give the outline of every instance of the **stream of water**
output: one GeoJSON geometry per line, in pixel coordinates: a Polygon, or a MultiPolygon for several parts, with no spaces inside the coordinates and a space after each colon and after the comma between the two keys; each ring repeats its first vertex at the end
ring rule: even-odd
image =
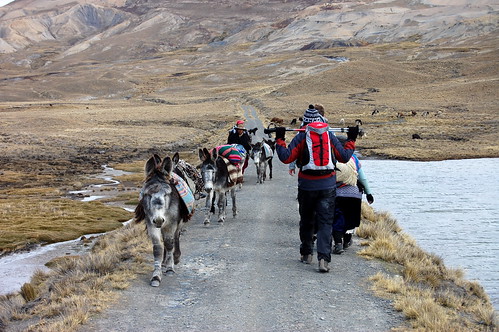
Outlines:
{"type": "Polygon", "coordinates": [[[476,280],[482,285],[490,297],[497,311],[499,307],[499,158],[489,158],[485,159],[453,160],[430,162],[397,161],[391,160],[361,160],[375,199],[373,206],[377,211],[389,211],[397,220],[403,231],[415,239],[420,247],[443,258],[447,267],[462,268],[468,280],[476,280]]]}

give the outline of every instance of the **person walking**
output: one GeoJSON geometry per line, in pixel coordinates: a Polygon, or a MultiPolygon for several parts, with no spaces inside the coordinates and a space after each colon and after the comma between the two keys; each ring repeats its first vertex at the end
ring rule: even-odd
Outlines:
{"type": "Polygon", "coordinates": [[[352,237],[354,229],[360,225],[361,213],[362,196],[365,192],[368,203],[372,204],[374,200],[367,178],[356,155],[354,153],[348,163],[337,163],[336,194],[335,219],[333,225],[333,235],[334,245],[333,254],[342,254],[352,243],[352,237]]]}
{"type": "Polygon", "coordinates": [[[312,263],[313,249],[314,224],[316,220],[318,224],[317,235],[317,256],[319,268],[319,272],[329,272],[329,262],[331,261],[332,229],[335,207],[336,179],[334,166],[322,172],[310,172],[310,162],[315,156],[308,141],[312,134],[308,133],[315,127],[326,128],[327,142],[323,142],[329,147],[328,156],[331,162],[333,158],[345,162],[350,159],[355,149],[355,141],[358,135],[358,127],[349,127],[348,134],[348,139],[344,146],[329,129],[328,125],[321,122],[323,118],[313,107],[309,107],[303,117],[303,123],[308,131],[300,132],[292,139],[288,147],[285,141],[286,127],[276,127],[276,152],[281,162],[288,164],[296,160],[300,166],[298,176],[298,196],[300,220],[299,228],[301,261],[308,264],[312,263]]]}
{"type": "Polygon", "coordinates": [[[245,128],[245,124],[243,120],[238,120],[235,127],[230,131],[227,140],[227,144],[237,144],[243,146],[246,152],[246,155],[242,170],[243,175],[245,170],[248,166],[249,159],[249,155],[251,148],[251,138],[248,133],[247,129],[245,128]]]}
{"type": "MultiPolygon", "coordinates": [[[[320,116],[319,115],[318,120],[316,117],[316,121],[326,123],[328,123],[328,121],[326,117],[325,116],[325,112],[324,107],[322,104],[318,104],[312,105],[311,103],[308,107],[309,112],[314,109],[318,112],[320,116]]],[[[288,171],[289,175],[293,176],[296,172],[296,163],[295,161],[290,163],[288,167],[288,171]]],[[[302,122],[300,128],[304,128],[306,125],[306,123],[302,122]]]]}

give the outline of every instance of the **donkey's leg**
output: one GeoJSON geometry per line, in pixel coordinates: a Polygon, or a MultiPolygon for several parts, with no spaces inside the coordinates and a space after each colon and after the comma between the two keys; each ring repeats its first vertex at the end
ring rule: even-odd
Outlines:
{"type": "Polygon", "coordinates": [[[268,163],[266,161],[263,165],[263,183],[266,179],[266,175],[267,167],[268,163]]]}
{"type": "Polygon", "coordinates": [[[237,215],[236,196],[236,192],[235,189],[231,189],[230,191],[232,200],[232,205],[233,217],[235,218],[237,215]]]}
{"type": "Polygon", "coordinates": [[[167,249],[164,239],[163,241],[163,252],[162,269],[164,274],[165,270],[165,269],[168,263],[167,261],[169,257],[167,250],[167,249]]]}
{"type": "Polygon", "coordinates": [[[181,220],[177,226],[177,230],[175,231],[174,240],[174,264],[177,265],[180,261],[181,252],[180,247],[180,236],[183,226],[183,221],[181,220]]]}
{"type": "Polygon", "coordinates": [[[166,274],[169,272],[174,272],[174,260],[173,256],[174,252],[174,234],[168,233],[169,234],[165,234],[164,241],[165,253],[164,274],[166,274]]]}
{"type": "Polygon", "coordinates": [[[226,193],[222,192],[219,192],[218,195],[219,195],[218,204],[218,221],[219,223],[223,223],[225,221],[226,215],[226,208],[227,204],[226,193]]]}
{"type": "Polygon", "coordinates": [[[162,243],[161,234],[161,230],[153,226],[149,227],[148,225],[148,232],[152,242],[153,247],[154,267],[152,277],[150,281],[150,285],[154,287],[158,287],[161,281],[161,277],[162,273],[161,269],[164,253],[164,248],[162,243]]]}
{"type": "Polygon", "coordinates": [[[208,194],[206,198],[206,210],[204,222],[205,225],[209,224],[210,222],[211,215],[214,214],[215,210],[214,211],[215,194],[213,188],[208,194]]]}
{"type": "Polygon", "coordinates": [[[272,158],[270,158],[269,161],[269,179],[272,179],[272,158]]]}

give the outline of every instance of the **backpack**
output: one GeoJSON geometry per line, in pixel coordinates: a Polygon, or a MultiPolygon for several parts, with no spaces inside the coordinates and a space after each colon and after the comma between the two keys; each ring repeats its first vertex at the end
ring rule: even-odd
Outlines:
{"type": "Polygon", "coordinates": [[[329,136],[329,128],[328,124],[320,122],[313,122],[308,124],[306,128],[305,135],[306,147],[304,151],[304,156],[301,163],[302,165],[301,170],[304,174],[313,175],[324,175],[331,174],[335,169],[335,163],[336,163],[332,149],[332,145],[329,136]]]}
{"type": "Polygon", "coordinates": [[[358,172],[358,167],[353,157],[346,163],[342,163],[340,162],[336,163],[337,170],[336,175],[336,181],[348,185],[353,186],[357,186],[358,172]]]}

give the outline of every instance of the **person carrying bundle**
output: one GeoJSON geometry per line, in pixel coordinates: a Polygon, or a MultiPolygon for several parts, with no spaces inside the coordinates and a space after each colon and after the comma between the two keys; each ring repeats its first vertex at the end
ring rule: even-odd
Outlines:
{"type": "Polygon", "coordinates": [[[276,152],[281,162],[288,164],[296,160],[300,166],[298,176],[298,196],[300,220],[299,229],[301,244],[300,249],[301,261],[308,264],[312,263],[314,238],[314,224],[317,219],[317,257],[319,264],[319,272],[329,272],[330,269],[328,265],[331,260],[332,230],[335,208],[336,182],[335,161],[347,162],[351,157],[355,149],[355,141],[358,135],[359,127],[348,127],[348,139],[344,146],[330,130],[328,125],[323,122],[323,117],[310,105],[303,117],[303,123],[306,130],[298,133],[287,146],[285,139],[286,127],[275,127],[276,139],[276,152]]]}
{"type": "Polygon", "coordinates": [[[335,218],[333,225],[333,235],[334,245],[333,254],[340,254],[352,244],[352,237],[354,229],[360,225],[361,215],[361,209],[362,195],[365,194],[369,204],[374,203],[374,198],[370,189],[367,179],[360,162],[354,153],[348,163],[337,163],[336,195],[335,218]]]}

